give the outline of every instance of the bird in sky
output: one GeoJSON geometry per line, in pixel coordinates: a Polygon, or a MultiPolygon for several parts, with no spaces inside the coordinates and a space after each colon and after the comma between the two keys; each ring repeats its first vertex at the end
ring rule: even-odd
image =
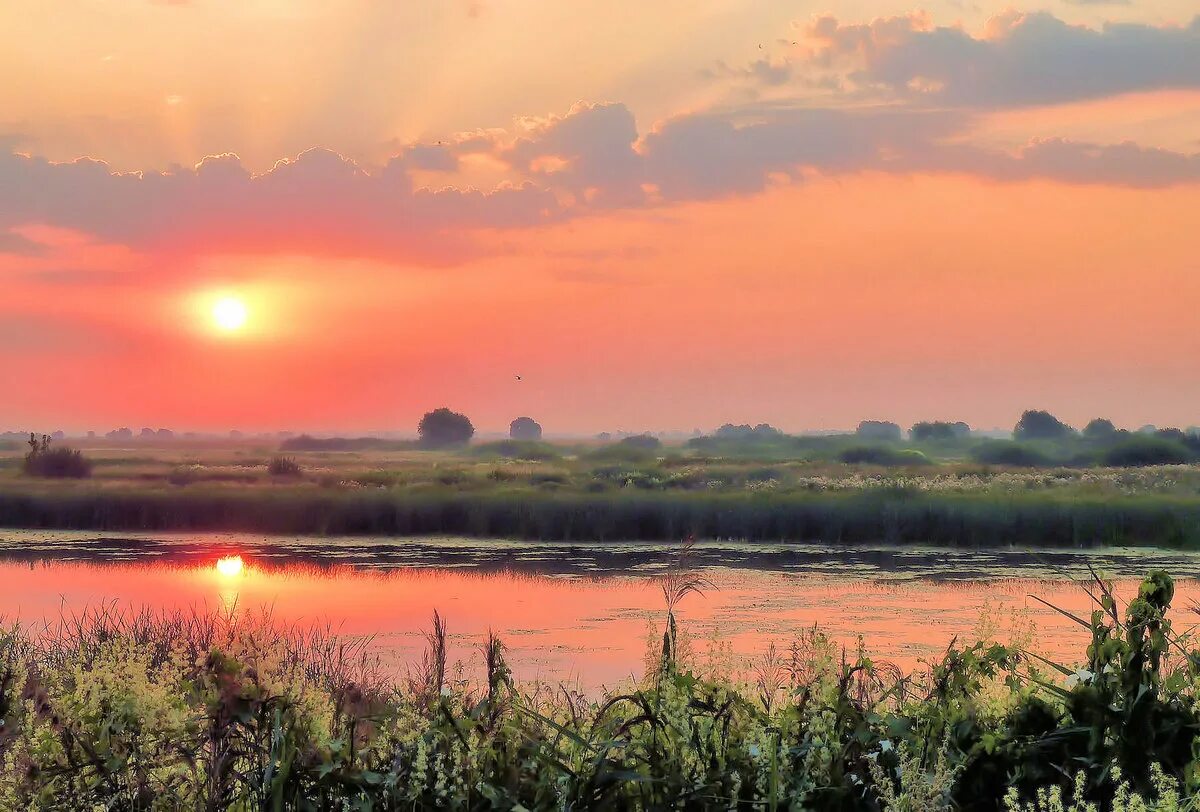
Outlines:
{"type": "Polygon", "coordinates": [[[516,381],[520,381],[522,380],[522,376],[518,374],[519,375],[515,375],[515,379],[516,381]]]}

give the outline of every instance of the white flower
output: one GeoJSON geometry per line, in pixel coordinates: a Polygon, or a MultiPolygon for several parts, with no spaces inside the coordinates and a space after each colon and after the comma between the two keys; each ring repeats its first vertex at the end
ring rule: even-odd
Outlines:
{"type": "Polygon", "coordinates": [[[1068,689],[1072,689],[1079,684],[1088,684],[1093,680],[1095,675],[1090,671],[1081,668],[1073,674],[1067,677],[1065,684],[1068,689]]]}

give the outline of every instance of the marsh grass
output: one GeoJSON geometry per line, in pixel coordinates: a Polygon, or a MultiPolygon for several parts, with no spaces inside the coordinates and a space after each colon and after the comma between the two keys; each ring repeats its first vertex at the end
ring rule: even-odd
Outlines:
{"type": "MultiPolygon", "coordinates": [[[[1085,585],[1097,607],[1090,618],[1072,617],[1092,638],[1080,664],[1049,663],[1017,646],[988,642],[956,644],[911,674],[835,645],[815,629],[784,647],[771,647],[751,667],[747,680],[730,675],[728,659],[699,668],[668,633],[641,686],[592,698],[552,686],[513,682],[502,642],[490,634],[481,649],[482,674],[464,677],[447,662],[448,623],[435,612],[422,662],[397,682],[382,674],[366,640],[342,640],[328,628],[289,627],[262,613],[130,611],[111,603],[34,628],[7,626],[0,638],[0,808],[34,810],[93,809],[622,809],[1050,810],[1063,797],[1085,809],[1183,809],[1200,785],[1193,743],[1200,728],[1200,650],[1167,619],[1175,589],[1167,574],[1154,571],[1124,608],[1098,575],[1085,585]]],[[[668,630],[676,607],[704,586],[684,558],[661,578],[668,630]]]]}
{"type": "Polygon", "coordinates": [[[832,543],[917,543],[951,546],[1005,546],[1017,541],[1030,546],[1072,547],[1142,545],[1182,548],[1200,548],[1200,499],[1150,492],[1126,496],[1033,490],[1006,493],[934,492],[899,486],[889,490],[781,492],[777,490],[709,491],[645,491],[622,488],[580,493],[558,484],[553,490],[492,478],[489,469],[479,473],[446,472],[453,484],[430,483],[388,489],[321,487],[315,483],[293,486],[234,488],[200,482],[176,489],[105,487],[0,490],[0,526],[31,528],[138,530],[196,530],[355,535],[444,535],[562,541],[670,540],[688,536],[752,541],[818,541],[832,543]]]}

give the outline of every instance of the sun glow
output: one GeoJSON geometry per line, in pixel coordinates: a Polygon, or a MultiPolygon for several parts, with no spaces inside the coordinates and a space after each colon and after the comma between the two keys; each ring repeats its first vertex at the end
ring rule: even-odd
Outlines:
{"type": "Polygon", "coordinates": [[[237,577],[243,573],[244,567],[244,562],[240,556],[235,555],[223,557],[217,560],[215,567],[218,573],[223,576],[229,578],[237,577]]]}
{"type": "Polygon", "coordinates": [[[233,297],[225,297],[218,300],[212,307],[212,315],[213,321],[217,328],[226,332],[236,332],[244,327],[248,318],[248,312],[243,300],[233,297]]]}

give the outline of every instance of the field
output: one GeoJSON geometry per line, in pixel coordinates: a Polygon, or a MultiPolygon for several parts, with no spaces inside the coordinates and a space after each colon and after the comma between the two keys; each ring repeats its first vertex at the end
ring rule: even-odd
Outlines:
{"type": "Polygon", "coordinates": [[[548,540],[676,540],[690,536],[731,539],[991,545],[1017,543],[1052,546],[1116,544],[1200,548],[1200,466],[1193,462],[1119,467],[1104,465],[1105,448],[1009,443],[1042,460],[1066,460],[1021,466],[980,462],[1003,440],[918,445],[866,444],[852,437],[784,438],[768,443],[727,443],[709,440],[647,448],[634,444],[491,442],[453,450],[425,451],[403,442],[365,441],[345,450],[307,450],[265,441],[73,442],[91,463],[90,476],[78,479],[33,477],[23,472],[20,446],[0,452],[0,525],[12,527],[135,530],[232,530],[275,533],[406,535],[440,534],[548,540]]]}

